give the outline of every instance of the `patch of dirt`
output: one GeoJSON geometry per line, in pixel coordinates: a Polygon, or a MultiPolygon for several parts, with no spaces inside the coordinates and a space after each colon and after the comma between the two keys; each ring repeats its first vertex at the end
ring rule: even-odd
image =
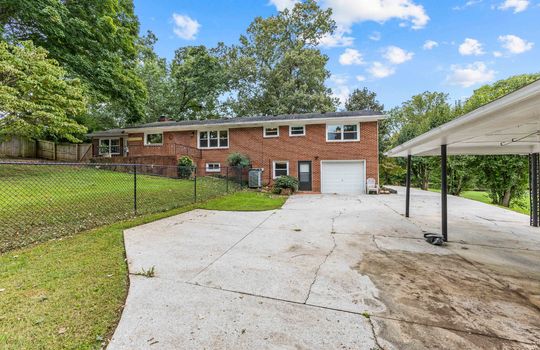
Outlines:
{"type": "MultiPolygon", "coordinates": [[[[495,348],[489,344],[522,342],[524,346],[540,344],[540,312],[536,306],[518,294],[509,290],[456,255],[437,255],[400,251],[380,252],[367,252],[361,262],[355,267],[361,274],[369,276],[380,292],[379,297],[387,307],[387,311],[378,316],[401,320],[412,321],[419,325],[430,325],[444,328],[454,336],[470,344],[482,348],[495,348]]],[[[398,333],[404,333],[394,338],[398,342],[409,337],[418,337],[418,330],[401,326],[398,333]]],[[[416,339],[428,348],[433,339],[429,332],[425,332],[424,339],[416,339]]],[[[392,334],[396,332],[382,332],[392,334]]],[[[460,342],[451,342],[456,345],[460,342]]],[[[499,348],[512,348],[504,346],[499,348]]]]}

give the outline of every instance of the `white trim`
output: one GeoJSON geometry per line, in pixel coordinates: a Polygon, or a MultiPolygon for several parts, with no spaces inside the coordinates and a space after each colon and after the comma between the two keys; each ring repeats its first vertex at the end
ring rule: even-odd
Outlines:
{"type": "Polygon", "coordinates": [[[321,160],[320,163],[320,170],[319,168],[320,176],[320,193],[324,193],[322,188],[323,182],[323,174],[322,167],[323,163],[330,163],[351,162],[362,162],[363,164],[363,175],[362,179],[363,187],[363,194],[366,194],[367,184],[366,163],[366,159],[349,159],[347,160],[321,160]]]}
{"type": "Polygon", "coordinates": [[[272,179],[275,179],[279,176],[275,176],[275,167],[276,163],[286,163],[287,167],[287,176],[290,175],[290,168],[289,161],[287,160],[277,160],[272,162],[272,179]]]}
{"type": "Polygon", "coordinates": [[[298,137],[305,136],[306,134],[306,126],[304,125],[289,125],[289,136],[292,137],[298,137]],[[291,134],[292,130],[290,130],[294,127],[302,127],[303,129],[303,133],[301,134],[291,134]]]}
{"type": "Polygon", "coordinates": [[[119,155],[121,154],[122,146],[120,143],[120,137],[103,137],[98,139],[98,155],[104,155],[108,154],[115,155],[119,155]],[[104,140],[109,140],[109,145],[108,149],[110,151],[105,153],[101,152],[101,141],[104,140]],[[119,142],[118,146],[119,150],[119,152],[112,153],[111,150],[111,140],[118,140],[119,142]]]}
{"type": "Polygon", "coordinates": [[[144,146],[163,146],[164,136],[163,132],[145,132],[144,134],[144,138],[143,140],[144,146]],[[147,140],[147,135],[154,135],[156,134],[161,134],[162,138],[160,139],[162,139],[161,143],[148,143],[147,140]]]}
{"type": "Polygon", "coordinates": [[[276,138],[280,136],[280,127],[278,126],[264,126],[263,129],[263,137],[266,138],[276,138]],[[275,135],[267,135],[266,130],[267,129],[275,129],[277,130],[277,134],[275,135]]]}
{"type": "Polygon", "coordinates": [[[361,128],[360,123],[351,123],[353,124],[348,123],[342,124],[344,123],[336,124],[338,123],[334,123],[330,124],[326,124],[325,130],[325,134],[326,142],[359,142],[361,138],[360,136],[361,130],[361,128]],[[328,137],[328,127],[330,126],[340,126],[342,127],[341,136],[342,134],[342,139],[340,140],[329,140],[328,137]],[[343,130],[345,125],[356,125],[357,127],[357,137],[354,139],[343,139],[344,131],[343,130]]]}
{"type": "MultiPolygon", "coordinates": [[[[197,133],[197,149],[205,150],[214,149],[228,149],[230,145],[230,133],[228,129],[210,129],[206,130],[198,130],[197,133]],[[201,147],[200,144],[200,133],[203,132],[209,133],[215,131],[218,133],[218,139],[217,137],[218,142],[218,146],[216,147],[201,147]],[[227,132],[227,146],[219,146],[220,144],[220,139],[219,134],[222,130],[227,132]]],[[[208,145],[210,145],[210,138],[208,138],[208,145]]]]}
{"type": "Polygon", "coordinates": [[[202,129],[207,130],[214,130],[216,127],[221,129],[225,128],[229,129],[233,128],[254,127],[263,127],[272,123],[278,123],[282,125],[286,125],[292,123],[297,123],[306,125],[335,123],[336,124],[350,124],[366,122],[370,122],[387,119],[387,115],[370,115],[366,116],[359,116],[319,118],[291,119],[287,119],[272,121],[245,121],[233,123],[215,124],[182,125],[154,126],[127,128],[123,130],[129,134],[144,132],[147,130],[166,131],[193,131],[202,129]]]}
{"type": "Polygon", "coordinates": [[[221,166],[219,162],[208,162],[206,163],[205,164],[205,171],[208,172],[221,172],[221,166]],[[217,169],[209,169],[209,165],[217,165],[217,169]]]}

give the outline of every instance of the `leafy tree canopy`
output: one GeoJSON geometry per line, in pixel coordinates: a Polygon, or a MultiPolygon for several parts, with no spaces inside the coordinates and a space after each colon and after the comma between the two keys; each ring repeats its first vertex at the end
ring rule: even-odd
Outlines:
{"type": "Polygon", "coordinates": [[[60,141],[65,140],[73,142],[80,142],[79,136],[86,132],[86,128],[71,118],[85,113],[86,103],[81,85],[78,79],[67,79],[65,70],[54,60],[48,58],[46,49],[36,47],[30,42],[25,42],[20,45],[10,45],[4,42],[0,42],[0,138],[15,135],[33,138],[47,138],[60,141]]]}
{"type": "Polygon", "coordinates": [[[227,59],[230,85],[232,97],[228,99],[227,107],[237,116],[255,115],[288,114],[321,111],[334,111],[338,101],[331,97],[331,91],[324,84],[331,74],[325,67],[329,57],[322,54],[317,46],[321,38],[332,33],[335,29],[335,24],[331,17],[331,10],[322,10],[314,0],[307,0],[296,4],[292,10],[287,9],[267,18],[257,17],[248,28],[246,34],[241,36],[239,45],[229,48],[223,57],[227,59]]]}
{"type": "Polygon", "coordinates": [[[144,114],[145,88],[135,72],[137,53],[136,41],[138,36],[139,23],[134,13],[132,0],[72,1],[46,0],[3,0],[0,12],[0,26],[3,38],[12,43],[19,41],[32,40],[36,46],[40,46],[49,51],[50,57],[60,62],[69,73],[81,78],[82,82],[88,87],[92,103],[100,106],[107,105],[116,105],[116,110],[121,109],[126,123],[138,121],[144,114]]]}

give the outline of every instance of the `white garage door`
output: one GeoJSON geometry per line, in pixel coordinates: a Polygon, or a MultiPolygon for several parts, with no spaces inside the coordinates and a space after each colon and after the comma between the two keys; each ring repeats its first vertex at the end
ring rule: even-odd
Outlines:
{"type": "Polygon", "coordinates": [[[364,172],[364,161],[321,161],[321,192],[324,193],[351,194],[358,194],[365,193],[364,188],[365,179],[364,172]]]}

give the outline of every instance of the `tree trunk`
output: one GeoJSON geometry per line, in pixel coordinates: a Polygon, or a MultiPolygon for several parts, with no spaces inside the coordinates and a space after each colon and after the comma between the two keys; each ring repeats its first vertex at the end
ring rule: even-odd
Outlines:
{"type": "Polygon", "coordinates": [[[504,194],[504,196],[501,204],[506,207],[508,207],[510,206],[511,194],[511,189],[507,189],[504,194]]]}

